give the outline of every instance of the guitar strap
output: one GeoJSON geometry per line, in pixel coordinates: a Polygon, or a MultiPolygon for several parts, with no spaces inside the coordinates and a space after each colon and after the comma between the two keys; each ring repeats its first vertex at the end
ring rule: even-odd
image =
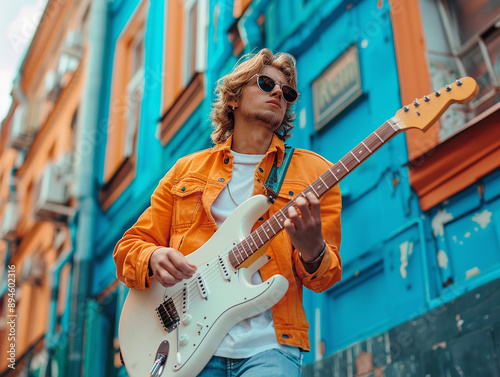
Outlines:
{"type": "Polygon", "coordinates": [[[282,184],[290,163],[294,150],[295,149],[289,146],[285,146],[285,151],[282,164],[278,168],[276,158],[270,173],[264,187],[266,190],[266,195],[270,203],[274,203],[279,193],[282,184]]]}

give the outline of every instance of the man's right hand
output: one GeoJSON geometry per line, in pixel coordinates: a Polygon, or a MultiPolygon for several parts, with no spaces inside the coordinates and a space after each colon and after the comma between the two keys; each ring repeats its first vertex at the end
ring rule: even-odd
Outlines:
{"type": "Polygon", "coordinates": [[[197,267],[189,262],[182,253],[172,248],[163,247],[154,251],[150,258],[149,265],[158,281],[165,287],[171,287],[185,279],[191,278],[196,271],[197,267]]]}

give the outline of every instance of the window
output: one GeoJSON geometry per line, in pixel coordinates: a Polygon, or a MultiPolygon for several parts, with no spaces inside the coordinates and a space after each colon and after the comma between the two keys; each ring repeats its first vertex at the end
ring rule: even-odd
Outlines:
{"type": "Polygon", "coordinates": [[[128,101],[126,123],[126,133],[124,153],[124,157],[130,157],[135,151],[135,147],[137,139],[137,132],[139,128],[141,113],[141,106],[144,88],[144,78],[145,74],[144,69],[144,30],[142,30],[134,39],[131,44],[130,51],[132,66],[131,74],[129,82],[127,86],[127,97],[128,101]]]}
{"type": "MultiPolygon", "coordinates": [[[[144,89],[145,41],[145,32],[148,1],[143,1],[131,18],[126,28],[118,39],[115,53],[109,115],[109,121],[104,174],[104,182],[108,183],[123,171],[123,165],[133,161],[136,151],[136,144],[141,115],[141,107],[144,89]]],[[[127,172],[135,171],[135,168],[128,167],[127,172]]]]}
{"type": "Polygon", "coordinates": [[[425,133],[415,130],[407,130],[409,177],[412,188],[416,191],[422,209],[426,211],[470,186],[500,167],[498,125],[500,117],[499,88],[500,63],[499,57],[500,0],[413,0],[405,2],[405,7],[391,7],[391,17],[398,68],[402,104],[408,104],[433,90],[438,89],[462,76],[471,76],[479,83],[480,91],[476,98],[467,105],[452,105],[434,126],[425,133]]]}
{"type": "Polygon", "coordinates": [[[475,78],[480,88],[479,94],[470,104],[463,106],[454,106],[441,118],[441,127],[438,140],[442,141],[462,130],[469,121],[494,105],[499,101],[500,84],[500,0],[482,0],[478,1],[462,0],[434,0],[441,22],[441,33],[444,40],[440,49],[436,44],[436,29],[432,27],[426,28],[426,39],[429,45],[428,54],[433,84],[437,89],[459,77],[468,76],[475,78]]]}
{"type": "Polygon", "coordinates": [[[165,50],[163,92],[163,108],[158,133],[163,145],[167,144],[170,139],[179,129],[201,102],[204,97],[204,82],[203,73],[206,67],[209,10],[208,9],[208,0],[170,0],[166,8],[165,50]]]}
{"type": "Polygon", "coordinates": [[[100,203],[105,211],[132,182],[136,173],[136,146],[138,138],[145,81],[145,36],[147,13],[149,1],[143,0],[131,17],[127,25],[116,42],[109,112],[109,117],[103,183],[100,194],[100,203]]]}

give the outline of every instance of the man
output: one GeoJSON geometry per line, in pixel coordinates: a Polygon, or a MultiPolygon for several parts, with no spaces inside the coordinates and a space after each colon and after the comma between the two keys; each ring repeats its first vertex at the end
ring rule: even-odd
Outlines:
{"type": "MultiPolygon", "coordinates": [[[[202,247],[235,208],[251,196],[265,193],[263,186],[274,163],[280,166],[284,155],[284,140],[290,136],[294,114],[290,109],[297,98],[295,58],[288,54],[280,53],[273,55],[270,50],[264,49],[255,55],[245,57],[231,72],[218,81],[217,96],[211,116],[214,127],[212,135],[214,147],[180,159],[161,181],[151,198],[151,205],[117,244],[114,254],[118,276],[127,286],[142,289],[148,287],[153,276],[167,288],[193,276],[197,269],[184,256],[202,247]]],[[[309,351],[308,325],[302,303],[302,286],[317,292],[325,291],[341,278],[341,264],[339,249],[341,235],[340,224],[341,200],[339,188],[335,186],[320,198],[311,192],[297,198],[294,205],[289,208],[284,225],[286,230],[277,234],[271,242],[265,254],[271,259],[253,277],[253,282],[257,283],[279,273],[288,280],[289,288],[283,298],[271,309],[240,322],[231,329],[200,376],[256,376],[300,376],[301,360],[300,351],[309,351]]],[[[277,199],[257,225],[274,214],[329,168],[331,164],[313,152],[296,149],[293,155],[277,199]]]]}

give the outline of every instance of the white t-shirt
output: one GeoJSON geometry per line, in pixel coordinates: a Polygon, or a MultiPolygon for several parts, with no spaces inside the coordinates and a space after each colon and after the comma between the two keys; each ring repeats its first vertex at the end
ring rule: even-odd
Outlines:
{"type": "MultiPolygon", "coordinates": [[[[271,309],[262,313],[244,320],[235,325],[225,337],[216,352],[214,356],[237,359],[247,358],[264,351],[275,348],[280,348],[296,356],[300,356],[299,348],[280,345],[276,338],[271,309]]],[[[213,203],[211,208],[211,212],[219,227],[231,213],[241,204],[253,195],[254,179],[254,173],[260,161],[266,155],[254,155],[242,154],[232,151],[233,157],[233,170],[231,179],[213,203]]],[[[252,284],[258,284],[263,282],[259,271],[252,276],[252,284]]]]}

